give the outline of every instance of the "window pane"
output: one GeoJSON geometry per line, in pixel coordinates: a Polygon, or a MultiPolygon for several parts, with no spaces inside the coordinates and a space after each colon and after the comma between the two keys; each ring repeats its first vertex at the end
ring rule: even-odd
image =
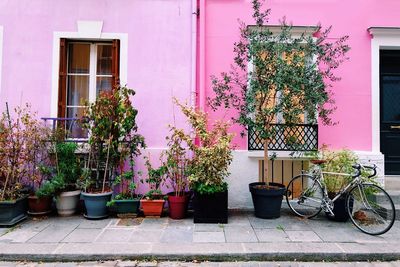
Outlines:
{"type": "Polygon", "coordinates": [[[97,91],[96,89],[97,96],[103,91],[110,91],[112,88],[112,77],[98,77],[97,76],[96,81],[97,79],[96,86],[97,91]]]}
{"type": "Polygon", "coordinates": [[[88,74],[89,72],[90,58],[90,44],[85,44],[71,43],[69,44],[68,59],[68,72],[71,73],[83,73],[88,74]]]}
{"type": "MultiPolygon", "coordinates": [[[[87,138],[88,134],[87,130],[82,128],[78,120],[74,120],[72,121],[67,121],[66,125],[67,137],[70,138],[87,138]]],[[[70,118],[75,118],[79,119],[82,118],[82,117],[84,113],[85,107],[67,107],[67,117],[70,118]]]]}
{"type": "Polygon", "coordinates": [[[108,45],[98,45],[97,48],[97,75],[110,75],[112,74],[111,65],[112,62],[111,45],[106,44],[108,45]]]}
{"type": "Polygon", "coordinates": [[[68,76],[68,82],[67,86],[68,90],[67,89],[68,94],[67,105],[72,106],[78,106],[83,104],[83,102],[88,100],[89,92],[89,76],[68,76]]]}

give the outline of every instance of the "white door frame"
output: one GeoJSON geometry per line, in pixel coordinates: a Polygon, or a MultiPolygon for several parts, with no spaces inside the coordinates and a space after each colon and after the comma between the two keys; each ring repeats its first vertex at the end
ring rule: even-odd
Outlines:
{"type": "Polygon", "coordinates": [[[380,152],[380,50],[385,49],[400,50],[400,27],[369,27],[368,30],[372,37],[371,42],[371,100],[372,108],[371,112],[372,120],[372,152],[380,152]]]}

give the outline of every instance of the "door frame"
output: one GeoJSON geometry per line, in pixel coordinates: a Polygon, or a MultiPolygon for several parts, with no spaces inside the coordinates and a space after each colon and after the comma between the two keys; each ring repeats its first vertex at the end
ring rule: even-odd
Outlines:
{"type": "Polygon", "coordinates": [[[372,151],[377,153],[381,153],[380,150],[380,50],[400,50],[400,27],[369,27],[368,31],[372,37],[371,42],[371,103],[372,107],[371,111],[372,145],[372,151]]]}

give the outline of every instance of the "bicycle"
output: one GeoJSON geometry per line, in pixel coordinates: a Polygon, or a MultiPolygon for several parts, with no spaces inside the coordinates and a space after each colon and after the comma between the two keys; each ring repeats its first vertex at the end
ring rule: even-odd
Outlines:
{"type": "Polygon", "coordinates": [[[328,214],[334,216],[333,210],[335,201],[339,199],[341,196],[345,196],[346,210],[353,224],[363,232],[372,235],[380,235],[390,230],[394,223],[396,217],[394,204],[391,198],[385,190],[376,184],[365,182],[361,179],[361,169],[368,169],[374,172],[367,177],[370,178],[375,177],[377,173],[376,169],[377,165],[369,166],[358,164],[352,166],[355,170],[354,174],[327,172],[322,172],[321,165],[327,161],[321,160],[312,160],[313,166],[309,172],[304,171],[289,182],[286,192],[286,201],[291,210],[298,216],[309,219],[315,217],[323,210],[328,214]],[[324,181],[324,174],[349,176],[353,179],[331,199],[328,194],[324,181]]]}

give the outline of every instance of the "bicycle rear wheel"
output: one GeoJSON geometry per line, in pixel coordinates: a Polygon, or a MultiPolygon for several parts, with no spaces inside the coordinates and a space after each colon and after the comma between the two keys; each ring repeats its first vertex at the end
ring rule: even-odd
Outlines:
{"type": "Polygon", "coordinates": [[[392,227],[395,220],[395,208],[392,200],[385,190],[376,185],[372,184],[363,183],[352,188],[349,192],[347,196],[346,206],[351,220],[355,226],[365,233],[372,235],[379,235],[385,233],[392,227]]]}
{"type": "Polygon", "coordinates": [[[287,187],[286,194],[286,200],[288,205],[293,212],[298,216],[305,218],[310,218],[314,217],[320,213],[323,199],[323,191],[319,183],[311,176],[302,174],[295,177],[290,181],[287,187]]]}

